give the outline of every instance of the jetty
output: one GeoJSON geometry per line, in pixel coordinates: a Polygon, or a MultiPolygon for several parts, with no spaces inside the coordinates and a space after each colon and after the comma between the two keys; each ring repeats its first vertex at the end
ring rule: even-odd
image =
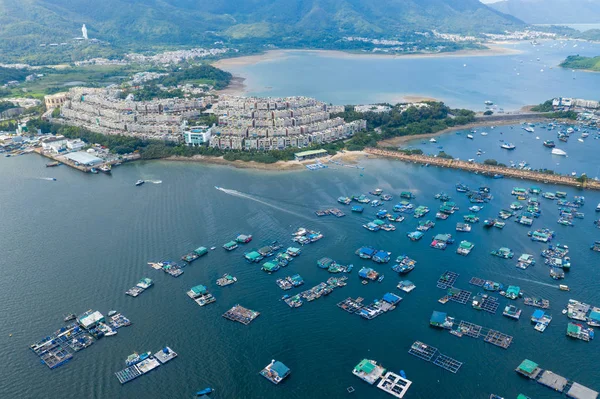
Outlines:
{"type": "Polygon", "coordinates": [[[453,159],[449,159],[424,155],[409,155],[402,152],[372,148],[366,148],[364,151],[372,155],[397,159],[405,162],[436,166],[446,168],[456,169],[479,174],[492,176],[497,175],[552,184],[566,185],[586,189],[600,190],[600,181],[588,180],[583,183],[573,177],[525,170],[507,167],[486,165],[478,163],[453,159]]]}

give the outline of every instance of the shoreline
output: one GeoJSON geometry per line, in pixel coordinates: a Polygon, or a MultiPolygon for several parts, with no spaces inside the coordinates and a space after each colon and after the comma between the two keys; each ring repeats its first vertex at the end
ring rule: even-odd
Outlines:
{"type": "Polygon", "coordinates": [[[238,169],[248,169],[266,171],[282,172],[308,170],[305,165],[314,163],[320,159],[322,163],[326,163],[330,160],[341,162],[351,165],[356,165],[361,157],[365,159],[370,155],[363,151],[344,151],[328,157],[303,161],[290,160],[288,161],[278,161],[270,164],[253,161],[240,161],[242,160],[230,161],[226,160],[222,157],[209,156],[203,155],[195,155],[191,157],[173,156],[159,159],[160,161],[181,162],[190,162],[224,166],[231,167],[238,169]]]}
{"type": "Polygon", "coordinates": [[[544,117],[526,118],[524,115],[524,118],[512,120],[500,121],[488,121],[474,122],[464,125],[447,128],[438,132],[415,135],[402,136],[384,140],[378,142],[379,145],[386,146],[398,146],[414,140],[428,139],[438,137],[445,134],[463,130],[469,130],[482,127],[491,126],[499,127],[497,126],[519,125],[525,122],[532,123],[546,121],[549,119],[544,117]]]}
{"type": "Polygon", "coordinates": [[[213,63],[215,67],[226,70],[229,68],[242,67],[256,64],[261,62],[272,61],[282,58],[294,53],[312,53],[319,56],[345,59],[358,58],[385,59],[389,60],[398,59],[442,58],[471,57],[513,55],[522,53],[522,51],[505,47],[496,43],[486,43],[487,49],[478,49],[460,50],[452,52],[429,53],[395,54],[359,53],[337,50],[301,49],[289,49],[269,50],[260,54],[221,59],[213,63]]]}

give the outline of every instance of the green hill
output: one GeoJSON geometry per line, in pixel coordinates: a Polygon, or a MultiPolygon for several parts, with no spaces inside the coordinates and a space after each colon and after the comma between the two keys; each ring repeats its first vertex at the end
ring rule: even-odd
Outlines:
{"type": "Polygon", "coordinates": [[[559,65],[564,68],[575,69],[580,69],[593,71],[600,72],[600,56],[594,57],[586,57],[576,55],[578,56],[570,56],[564,61],[559,65]]]}
{"type": "Polygon", "coordinates": [[[522,26],[523,22],[488,7],[476,0],[218,0],[105,0],[93,2],[86,0],[0,0],[0,51],[6,52],[39,50],[40,43],[60,43],[81,35],[80,27],[85,22],[90,36],[126,48],[174,45],[207,45],[217,40],[280,44],[308,43],[318,47],[318,41],[339,39],[344,36],[388,37],[411,31],[436,29],[445,32],[468,33],[495,32],[522,26]]]}

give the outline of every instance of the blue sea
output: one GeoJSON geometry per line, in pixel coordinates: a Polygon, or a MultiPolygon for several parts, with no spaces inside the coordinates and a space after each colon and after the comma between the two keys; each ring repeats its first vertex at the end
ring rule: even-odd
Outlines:
{"type": "MultiPolygon", "coordinates": [[[[572,227],[557,225],[557,203],[542,198],[542,215],[532,227],[556,230],[556,241],[569,246],[573,267],[563,282],[571,287],[571,292],[560,291],[539,254],[546,246],[528,239],[527,228],[508,220],[505,229],[484,229],[480,223],[469,233],[456,233],[455,226],[470,205],[466,197],[453,189],[458,181],[475,188],[487,184],[495,198],[480,211],[481,220],[494,216],[516,199],[509,194],[514,186],[529,187],[530,182],[507,179],[494,180],[463,172],[378,159],[359,159],[364,170],[335,166],[319,171],[269,172],[178,162],[136,162],[115,168],[112,176],[84,174],[66,167],[45,168],[46,160],[34,154],[0,159],[0,235],[2,242],[0,292],[1,312],[0,335],[0,398],[106,398],[191,397],[195,391],[209,386],[215,389],[214,398],[347,398],[346,387],[354,386],[356,398],[389,398],[387,394],[351,375],[352,368],[363,358],[374,359],[391,371],[404,370],[413,383],[406,398],[488,398],[491,392],[513,399],[521,392],[533,398],[561,398],[559,394],[517,375],[514,370],[527,357],[541,366],[599,391],[597,343],[570,339],[565,336],[568,319],[560,313],[570,297],[599,306],[598,275],[599,254],[588,248],[600,235],[593,222],[600,193],[563,188],[570,196],[586,195],[585,216],[572,227]],[[440,191],[447,191],[461,209],[446,221],[440,221],[417,243],[405,237],[419,222],[410,215],[392,232],[370,232],[360,226],[373,219],[377,209],[367,206],[363,215],[352,214],[347,206],[336,204],[339,196],[365,193],[377,187],[395,196],[385,207],[390,211],[401,191],[411,190],[416,196],[415,205],[425,205],[433,209],[427,217],[433,219],[439,203],[433,196],[440,191]],[[552,322],[544,334],[535,331],[529,319],[535,308],[525,307],[521,299],[513,303],[524,312],[519,322],[500,315],[508,300],[499,296],[500,310],[493,315],[453,302],[443,305],[437,302],[446,292],[435,287],[437,279],[446,269],[460,274],[455,286],[476,293],[480,290],[467,282],[474,276],[520,287],[527,294],[550,299],[552,322]],[[27,348],[63,325],[63,315],[89,310],[118,310],[134,323],[76,354],[70,363],[51,371],[27,348]],[[299,273],[306,283],[292,294],[326,281],[331,275],[315,264],[324,255],[344,264],[354,263],[347,286],[294,310],[280,300],[285,293],[274,283],[277,278],[299,273]],[[302,248],[303,253],[288,266],[270,276],[242,258],[244,252],[274,240],[291,247],[291,234],[300,226],[323,232],[324,239],[302,248]],[[514,336],[513,344],[506,350],[466,336],[461,338],[429,327],[429,318],[434,310],[514,336]],[[157,351],[167,344],[180,355],[175,360],[121,387],[114,374],[125,367],[125,358],[134,351],[157,351]],[[408,295],[395,288],[401,278],[390,267],[359,259],[353,252],[364,244],[392,252],[392,258],[405,253],[419,262],[407,277],[418,287],[408,295]],[[380,298],[388,291],[404,297],[396,309],[370,321],[340,310],[335,304],[348,297],[363,297],[367,303],[380,298]],[[200,246],[217,248],[185,269],[185,273],[177,279],[148,267],[147,262],[174,259],[200,246]],[[438,348],[443,353],[464,363],[456,375],[408,354],[411,344],[418,340],[438,348]],[[457,243],[442,251],[428,247],[432,235],[444,232],[474,242],[475,248],[467,258],[455,254],[457,243]],[[291,375],[277,387],[258,374],[273,358],[282,361],[291,369],[291,375]],[[226,320],[220,315],[236,304],[261,312],[260,316],[248,326],[226,320]],[[205,284],[217,302],[200,308],[185,293],[197,284],[205,284]],[[362,285],[356,272],[365,265],[385,274],[385,280],[362,285]],[[135,299],[123,294],[142,277],[153,278],[155,285],[135,299]],[[220,247],[240,233],[253,234],[254,241],[230,253],[220,247]],[[314,210],[338,206],[348,214],[344,218],[316,217],[314,210]],[[538,264],[526,270],[516,269],[516,258],[523,253],[534,254],[538,264]],[[507,246],[515,252],[515,260],[503,260],[490,255],[491,250],[507,246]],[[237,284],[220,288],[214,282],[226,272],[238,277],[237,284]],[[148,181],[142,187],[133,186],[138,178],[148,181]],[[235,190],[225,193],[214,186],[235,190]]],[[[439,140],[446,148],[465,141],[462,136],[439,140]]],[[[557,191],[559,187],[541,185],[544,190],[557,191]]],[[[568,149],[571,159],[578,154],[568,149]]]]}
{"type": "Polygon", "coordinates": [[[383,102],[395,103],[405,100],[407,96],[434,98],[445,102],[452,107],[461,107],[481,111],[485,109],[484,102],[490,100],[507,112],[518,110],[523,106],[542,103],[548,99],[560,96],[599,100],[600,73],[574,72],[557,66],[569,55],[595,56],[600,54],[600,44],[575,41],[543,41],[538,47],[526,42],[501,45],[520,53],[491,56],[472,56],[431,58],[348,56],[340,56],[317,52],[291,51],[280,57],[242,66],[233,66],[226,69],[234,74],[245,78],[247,95],[268,96],[282,96],[299,95],[308,96],[336,104],[359,104],[383,102]]]}

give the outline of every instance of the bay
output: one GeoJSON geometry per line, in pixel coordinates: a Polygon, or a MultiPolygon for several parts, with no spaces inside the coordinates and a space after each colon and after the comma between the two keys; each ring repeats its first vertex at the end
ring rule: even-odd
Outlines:
{"type": "MultiPolygon", "coordinates": [[[[596,344],[566,338],[567,318],[559,313],[570,297],[598,305],[598,254],[587,249],[600,233],[592,224],[600,193],[564,188],[570,195],[586,195],[585,218],[572,227],[558,226],[556,203],[544,200],[535,228],[549,227],[557,231],[557,241],[570,246],[573,268],[564,282],[573,289],[569,294],[558,290],[539,254],[545,245],[529,241],[526,228],[508,220],[505,229],[484,230],[480,224],[464,235],[477,246],[469,257],[460,257],[453,246],[442,252],[428,247],[432,234],[451,233],[470,203],[452,188],[458,180],[472,187],[488,185],[496,198],[481,211],[481,219],[491,217],[515,199],[509,194],[513,186],[530,186],[526,181],[492,180],[470,174],[379,159],[361,160],[365,171],[333,166],[324,171],[274,172],[244,170],[190,163],[138,162],[115,168],[113,176],[84,174],[63,166],[49,169],[41,156],[0,157],[0,235],[2,242],[0,293],[1,310],[0,344],[3,366],[0,375],[0,397],[97,398],[187,397],[207,385],[216,389],[215,398],[296,398],[345,397],[347,386],[355,386],[357,397],[388,398],[386,394],[358,380],[350,371],[363,358],[375,359],[394,372],[403,369],[414,383],[407,397],[420,398],[447,397],[482,398],[493,392],[509,398],[521,392],[533,397],[560,397],[550,390],[519,377],[513,370],[525,357],[538,362],[541,366],[598,390],[596,344]],[[370,233],[360,225],[374,218],[375,209],[368,206],[363,215],[349,214],[343,218],[316,218],[314,209],[337,206],[337,196],[364,193],[378,187],[396,196],[406,189],[418,195],[415,202],[436,209],[439,204],[432,196],[443,189],[462,207],[458,214],[438,223],[419,243],[410,242],[405,234],[414,229],[418,221],[410,216],[393,232],[370,233]],[[467,281],[473,276],[519,285],[525,293],[551,299],[553,322],[543,335],[535,331],[528,320],[534,309],[517,302],[524,314],[518,323],[502,316],[478,312],[467,305],[437,303],[445,291],[435,288],[435,281],[446,269],[461,273],[455,286],[477,292],[467,281]],[[61,326],[64,313],[80,313],[88,309],[122,311],[134,324],[76,354],[73,361],[53,371],[42,365],[27,346],[61,326]],[[387,292],[401,293],[395,288],[399,278],[388,266],[360,260],[353,252],[364,244],[392,251],[393,258],[405,252],[419,262],[408,278],[418,286],[392,311],[369,322],[338,309],[336,303],[349,296],[375,300],[387,292]],[[278,277],[299,273],[307,283],[299,290],[311,287],[331,276],[316,266],[316,260],[324,256],[355,265],[347,286],[294,310],[279,300],[284,293],[274,284],[278,277]],[[243,251],[276,239],[286,246],[291,245],[290,234],[301,225],[324,233],[322,241],[304,247],[302,255],[285,268],[270,276],[243,260],[243,251]],[[446,311],[457,319],[470,321],[514,336],[514,344],[507,351],[468,337],[458,338],[428,326],[432,310],[446,311]],[[124,367],[124,358],[134,351],[156,351],[166,344],[180,354],[177,359],[122,387],[113,374],[124,367]],[[409,347],[417,339],[434,346],[444,353],[465,363],[456,375],[407,354],[409,347]],[[177,258],[200,245],[218,248],[186,268],[178,280],[147,266],[148,261],[177,258]],[[515,267],[516,260],[506,261],[489,255],[490,250],[507,245],[519,256],[523,252],[535,254],[538,264],[524,271],[515,267]],[[291,367],[292,375],[277,387],[257,374],[273,358],[291,367]],[[220,316],[236,303],[262,313],[249,327],[227,321],[220,316]],[[201,309],[184,294],[196,284],[205,284],[218,301],[201,309]],[[387,276],[383,282],[361,285],[356,272],[362,266],[372,266],[387,276]],[[255,235],[251,245],[226,253],[220,246],[241,232],[255,235]],[[142,277],[154,278],[155,286],[135,299],[123,294],[142,277]],[[216,287],[215,280],[226,272],[235,275],[239,282],[229,287],[216,287]],[[213,188],[218,185],[238,192],[231,196],[213,188]],[[133,186],[139,178],[162,183],[133,186]]],[[[542,185],[544,190],[557,191],[557,187],[542,185]]]]}
{"type": "Polygon", "coordinates": [[[577,72],[557,67],[568,55],[597,56],[600,52],[600,44],[574,41],[543,41],[538,47],[526,42],[501,44],[506,48],[521,52],[517,54],[486,56],[445,56],[426,58],[356,55],[298,51],[287,51],[282,56],[242,65],[223,66],[230,72],[245,79],[246,95],[259,96],[287,96],[296,95],[307,96],[336,104],[357,104],[406,101],[406,97],[423,97],[441,100],[453,107],[461,107],[480,111],[484,109],[484,101],[491,100],[506,111],[515,111],[526,105],[537,104],[558,96],[598,100],[597,87],[600,87],[600,73],[577,72]]]}

